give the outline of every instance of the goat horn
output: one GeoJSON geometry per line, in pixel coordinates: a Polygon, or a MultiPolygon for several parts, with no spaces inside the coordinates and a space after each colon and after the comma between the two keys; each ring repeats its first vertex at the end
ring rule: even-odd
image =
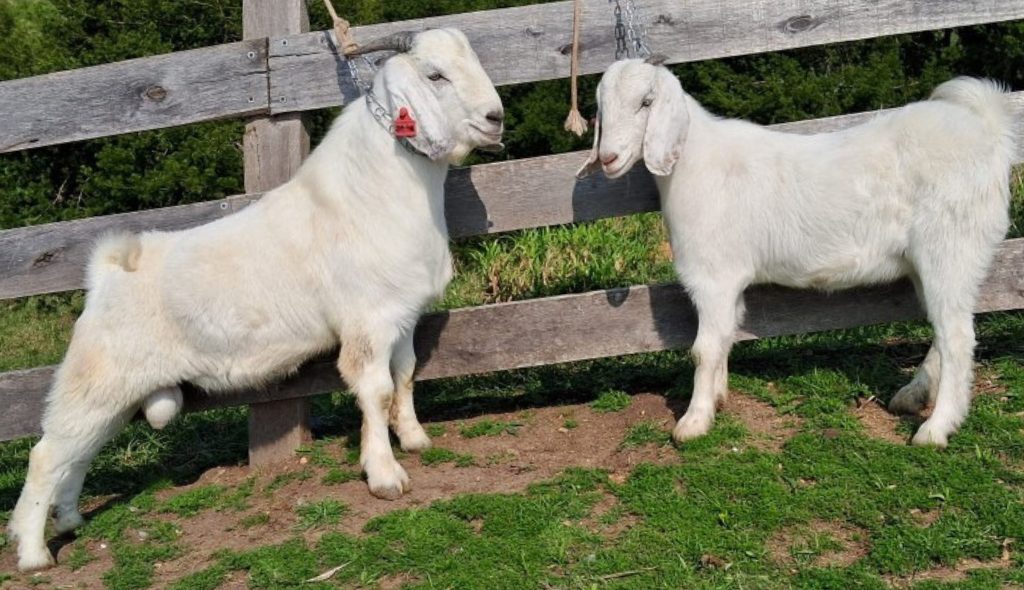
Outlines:
{"type": "Polygon", "coordinates": [[[663,65],[667,61],[668,57],[662,54],[653,54],[645,59],[645,63],[657,66],[663,65]]]}
{"type": "Polygon", "coordinates": [[[402,53],[410,51],[416,32],[412,31],[400,31],[387,36],[376,39],[360,46],[347,54],[351,56],[360,55],[380,51],[396,51],[402,53]]]}

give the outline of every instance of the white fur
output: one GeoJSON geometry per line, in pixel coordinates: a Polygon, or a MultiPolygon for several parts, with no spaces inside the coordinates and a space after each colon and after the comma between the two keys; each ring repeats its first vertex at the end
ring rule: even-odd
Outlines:
{"type": "Polygon", "coordinates": [[[26,484],[10,521],[10,533],[19,540],[19,569],[30,570],[53,564],[43,534],[48,508],[55,505],[59,529],[68,530],[81,522],[76,505],[87,466],[101,447],[142,406],[152,425],[160,427],[181,409],[179,383],[190,382],[213,392],[255,386],[295,371],[304,360],[342,344],[338,368],[355,393],[364,415],[360,457],[372,494],[394,499],[408,489],[408,477],[393,456],[388,435],[389,422],[407,450],[421,450],[431,443],[416,418],[412,401],[413,329],[423,309],[441,295],[452,275],[442,190],[449,165],[477,147],[498,143],[502,131],[500,99],[462,32],[434,29],[416,35],[411,51],[389,58],[374,80],[374,93],[394,115],[405,105],[417,121],[419,134],[412,144],[431,158],[409,152],[373,119],[363,99],[349,105],[294,178],[237,214],[191,230],[108,236],[98,244],[88,270],[89,295],[66,356],[57,373],[43,421],[44,436],[32,451],[26,484]],[[445,79],[428,79],[439,71],[445,79]]]}
{"type": "Polygon", "coordinates": [[[979,287],[1008,225],[1009,176],[1015,150],[1011,108],[1002,88],[992,83],[963,77],[938,86],[930,101],[918,102],[840,132],[806,135],[775,132],[747,122],[715,118],[683,91],[677,79],[665,68],[634,60],[614,63],[605,74],[598,91],[600,126],[592,154],[580,174],[601,166],[609,177],[620,177],[642,158],[656,178],[679,277],[698,310],[699,328],[693,349],[696,365],[692,402],[672,433],[678,442],[705,434],[713,422],[716,405],[727,395],[727,357],[744,312],[743,290],[754,282],[832,290],[891,281],[909,275],[936,333],[933,347],[911,384],[899,391],[889,405],[894,411],[917,412],[932,400],[936,410],[915,435],[913,443],[943,446],[967,416],[970,403],[975,339],[972,315],[979,287]]]}

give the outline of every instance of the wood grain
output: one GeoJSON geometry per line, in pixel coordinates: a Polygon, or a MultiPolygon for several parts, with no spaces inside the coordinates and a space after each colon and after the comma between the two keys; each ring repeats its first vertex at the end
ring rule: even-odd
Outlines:
{"type": "MultiPolygon", "coordinates": [[[[446,214],[450,235],[457,238],[612,217],[659,210],[658,196],[652,179],[642,166],[637,166],[625,177],[611,182],[598,173],[579,182],[573,175],[586,158],[586,151],[481,165],[452,170],[446,186],[446,214]]],[[[260,196],[253,193],[218,201],[0,231],[0,300],[83,287],[84,266],[93,242],[103,233],[116,230],[181,229],[212,221],[241,208],[260,196]]],[[[815,133],[845,128],[887,111],[879,111],[782,124],[774,128],[795,133],[815,133]]],[[[273,159],[249,171],[294,164],[295,152],[287,158],[273,159]]],[[[1017,107],[1024,110],[1024,91],[1011,94],[1017,107]]]]}
{"type": "MultiPolygon", "coordinates": [[[[1024,18],[1024,0],[794,0],[783,2],[770,0],[646,0],[638,3],[642,18],[649,24],[649,45],[655,52],[666,55],[671,64],[857,40],[897,34],[1024,18]]],[[[451,15],[353,28],[356,40],[365,41],[400,30],[455,27],[465,32],[494,83],[498,86],[567,77],[570,67],[569,51],[573,10],[571,2],[555,2],[505,9],[451,15]]],[[[345,64],[334,51],[333,31],[270,39],[270,107],[275,113],[343,105],[358,95],[345,64]]],[[[614,20],[607,0],[584,0],[581,45],[581,74],[599,73],[615,60],[614,20]]]]}
{"type": "Polygon", "coordinates": [[[267,39],[252,40],[68,71],[0,83],[0,153],[132,132],[168,127],[203,121],[268,112],[268,88],[267,39]]]}
{"type": "MultiPolygon", "coordinates": [[[[416,344],[420,367],[416,379],[425,380],[661,350],[684,348],[692,344],[698,322],[684,291],[677,284],[631,287],[454,310],[425,316],[416,330],[416,344]]],[[[828,294],[760,285],[747,291],[747,318],[737,337],[743,340],[848,328],[924,317],[909,284],[902,282],[891,285],[828,294]]],[[[259,390],[213,394],[191,389],[185,398],[188,411],[304,397],[341,389],[333,354],[309,363],[297,375],[259,390]]],[[[54,368],[44,367],[0,375],[0,400],[13,410],[0,414],[0,441],[37,433],[43,398],[54,368]]],[[[1024,238],[1003,242],[975,309],[980,313],[1024,308],[1024,238]]]]}

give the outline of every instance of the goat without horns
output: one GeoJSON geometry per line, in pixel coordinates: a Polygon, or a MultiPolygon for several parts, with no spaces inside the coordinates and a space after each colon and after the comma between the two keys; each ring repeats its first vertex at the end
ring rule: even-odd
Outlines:
{"type": "Polygon", "coordinates": [[[674,428],[673,437],[679,442],[706,434],[713,421],[716,408],[727,396],[727,357],[744,313],[743,290],[754,282],[833,290],[910,278],[934,328],[934,343],[912,381],[893,397],[888,407],[895,412],[916,413],[934,401],[934,411],[913,436],[914,444],[944,446],[966,417],[970,406],[975,339],[972,311],[994,253],[1008,227],[1009,177],[1015,151],[1012,110],[1004,91],[992,82],[961,78],[940,85],[928,101],[915,103],[843,131],[808,136],[777,132],[743,121],[716,118],[685,93],[671,71],[655,63],[632,60],[612,64],[598,88],[599,120],[593,150],[580,175],[601,167],[610,179],[624,175],[641,158],[655,178],[674,254],[675,267],[698,312],[699,326],[693,349],[696,366],[693,394],[688,410],[674,428]]]}
{"type": "Polygon", "coordinates": [[[141,407],[150,423],[161,428],[181,410],[180,382],[190,382],[213,392],[257,386],[296,370],[303,361],[341,344],[338,369],[356,395],[363,417],[360,460],[373,495],[395,499],[409,488],[408,476],[393,456],[387,431],[390,423],[405,450],[423,450],[431,443],[414,414],[412,394],[414,364],[412,332],[424,308],[442,294],[452,274],[444,212],[444,183],[449,164],[462,160],[472,149],[500,144],[503,112],[499,97],[464,35],[454,29],[399,35],[365,49],[399,49],[376,75],[372,91],[393,117],[405,106],[417,121],[417,133],[405,147],[396,140],[362,100],[348,106],[294,178],[239,213],[191,230],[110,236],[99,243],[88,267],[88,298],[50,392],[43,421],[43,437],[32,450],[26,483],[10,521],[10,532],[18,541],[19,569],[38,569],[54,563],[43,539],[49,507],[55,506],[57,532],[69,531],[83,522],[76,506],[87,467],[100,449],[141,407]]]}

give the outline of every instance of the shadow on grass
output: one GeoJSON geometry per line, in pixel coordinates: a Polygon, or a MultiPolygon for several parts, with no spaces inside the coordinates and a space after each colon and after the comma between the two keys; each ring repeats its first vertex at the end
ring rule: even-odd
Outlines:
{"type": "MultiPolygon", "coordinates": [[[[421,420],[430,421],[473,418],[481,415],[592,401],[607,390],[622,390],[627,392],[666,391],[671,409],[680,417],[685,410],[692,386],[692,364],[684,352],[670,351],[421,383],[417,386],[416,403],[421,420]]],[[[857,399],[873,395],[885,402],[909,379],[913,369],[922,361],[930,343],[930,331],[920,323],[905,323],[836,332],[741,343],[733,351],[730,370],[734,376],[764,383],[783,382],[799,397],[802,387],[814,388],[810,375],[834,374],[839,386],[819,393],[835,402],[850,405],[857,399]]],[[[86,496],[119,496],[93,511],[103,511],[144,490],[191,483],[206,470],[216,466],[244,464],[247,458],[247,419],[244,407],[187,415],[163,431],[153,431],[144,423],[133,423],[107,447],[90,469],[85,488],[86,496]]],[[[1024,313],[991,314],[978,320],[978,360],[984,363],[1008,359],[1024,363],[1024,313]]],[[[351,395],[338,393],[314,399],[314,432],[317,437],[342,436],[357,442],[361,418],[351,395]]],[[[0,514],[12,509],[19,493],[32,439],[0,444],[0,514]]]]}

